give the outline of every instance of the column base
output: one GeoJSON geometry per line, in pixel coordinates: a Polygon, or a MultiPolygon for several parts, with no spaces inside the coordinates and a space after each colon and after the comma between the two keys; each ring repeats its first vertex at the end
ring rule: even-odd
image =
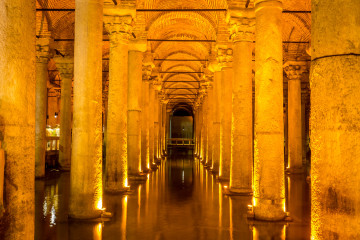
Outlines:
{"type": "Polygon", "coordinates": [[[151,166],[150,166],[152,171],[156,171],[158,168],[158,167],[156,163],[152,163],[151,166]]]}
{"type": "Polygon", "coordinates": [[[147,179],[147,174],[143,173],[129,173],[128,176],[129,181],[146,181],[147,179]]]}
{"type": "Polygon", "coordinates": [[[68,215],[69,221],[74,221],[72,222],[78,221],[85,222],[83,221],[90,222],[105,222],[110,221],[112,217],[112,213],[108,212],[107,212],[104,210],[98,210],[101,211],[100,215],[97,216],[92,218],[84,218],[74,217],[74,216],[70,214],[68,215]]]}
{"type": "Polygon", "coordinates": [[[74,214],[69,214],[68,216],[70,220],[74,220],[74,221],[78,220],[85,221],[97,221],[102,218],[101,217],[104,211],[105,210],[94,210],[89,213],[91,211],[87,211],[86,214],[82,214],[78,213],[74,214]]]}
{"type": "Polygon", "coordinates": [[[229,187],[225,193],[226,195],[235,196],[252,196],[253,194],[253,193],[252,189],[244,188],[242,189],[230,187],[230,189],[229,187]]]}
{"type": "Polygon", "coordinates": [[[217,179],[219,182],[228,182],[231,180],[227,177],[221,176],[218,176],[217,179]]]}
{"type": "Polygon", "coordinates": [[[204,167],[207,169],[211,169],[212,165],[213,164],[209,161],[210,162],[204,163],[204,167]]]}
{"type": "Polygon", "coordinates": [[[268,199],[255,198],[255,204],[253,207],[254,215],[254,219],[268,221],[282,221],[286,219],[287,214],[284,210],[284,207],[285,199],[280,199],[276,200],[268,199]]]}
{"type": "Polygon", "coordinates": [[[292,168],[286,168],[285,172],[288,174],[303,174],[305,171],[304,167],[297,167],[299,168],[294,167],[292,168]]]}
{"type": "Polygon", "coordinates": [[[108,194],[125,194],[130,191],[130,186],[125,186],[127,187],[117,188],[104,188],[104,192],[108,194]]]}
{"type": "Polygon", "coordinates": [[[152,170],[148,168],[146,168],[141,171],[144,173],[150,173],[152,170]]]}
{"type": "Polygon", "coordinates": [[[219,172],[218,169],[211,167],[210,167],[209,171],[214,175],[218,175],[219,172]]]}

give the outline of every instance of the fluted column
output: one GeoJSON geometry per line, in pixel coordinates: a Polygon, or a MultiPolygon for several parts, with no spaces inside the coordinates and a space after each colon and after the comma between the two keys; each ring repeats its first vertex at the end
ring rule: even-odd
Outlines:
{"type": "Polygon", "coordinates": [[[36,56],[35,49],[35,11],[36,5],[34,0],[25,1],[21,0],[2,0],[0,4],[0,51],[1,55],[0,66],[0,132],[2,147],[5,152],[5,178],[4,195],[5,209],[8,214],[2,223],[6,226],[0,230],[3,234],[5,240],[13,240],[17,239],[28,240],[34,239],[34,205],[35,198],[34,191],[35,169],[35,80],[36,82],[35,72],[36,68],[35,63],[36,56]]]}
{"type": "Polygon", "coordinates": [[[220,111],[221,97],[221,71],[215,71],[214,76],[214,80],[213,101],[213,146],[212,161],[212,171],[216,173],[220,172],[219,171],[220,157],[221,153],[220,149],[221,145],[220,137],[221,123],[221,115],[220,111]]]}
{"type": "Polygon", "coordinates": [[[221,142],[220,151],[221,153],[219,177],[222,180],[229,180],[230,174],[231,150],[231,130],[232,108],[232,90],[233,74],[233,70],[231,65],[232,57],[232,49],[224,47],[218,49],[218,61],[222,67],[221,74],[221,99],[220,112],[221,116],[220,137],[221,142]]]}
{"type": "Polygon", "coordinates": [[[74,87],[73,124],[71,166],[70,199],[69,216],[75,218],[94,218],[100,216],[102,207],[102,65],[103,1],[99,0],[90,1],[76,0],[75,25],[74,66],[74,87]]]}
{"type": "Polygon", "coordinates": [[[360,146],[359,142],[360,136],[360,80],[360,5],[358,0],[349,0],[345,2],[339,1],[318,1],[312,0],[312,43],[310,76],[311,98],[311,117],[310,121],[311,137],[311,239],[321,240],[330,239],[360,239],[360,196],[359,192],[360,176],[360,146]]]}
{"type": "Polygon", "coordinates": [[[124,10],[116,9],[115,13],[111,11],[104,11],[104,18],[105,26],[109,33],[110,41],[109,76],[108,110],[107,129],[107,139],[106,156],[104,190],[110,192],[121,192],[128,189],[127,169],[128,167],[127,142],[128,120],[128,58],[129,40],[132,29],[132,11],[127,12],[124,10]]]}
{"type": "Polygon", "coordinates": [[[72,101],[71,103],[72,85],[74,62],[73,57],[56,57],[54,59],[61,78],[61,94],[60,117],[60,127],[59,160],[60,168],[63,170],[70,170],[71,160],[71,135],[72,113],[72,101]]]}
{"type": "Polygon", "coordinates": [[[302,140],[301,101],[301,76],[306,70],[306,62],[287,62],[284,66],[284,70],[287,76],[288,80],[288,164],[288,171],[292,173],[302,173],[304,170],[302,159],[302,140]]]}
{"type": "Polygon", "coordinates": [[[281,1],[269,0],[255,0],[256,30],[255,65],[255,115],[254,170],[254,208],[255,218],[269,220],[279,220],[285,218],[284,157],[283,97],[283,78],[282,35],[281,31],[282,7],[281,1]]]}
{"type": "Polygon", "coordinates": [[[232,105],[233,103],[232,122],[232,141],[230,175],[230,192],[241,194],[248,194],[252,193],[253,155],[252,144],[253,146],[253,134],[252,127],[253,123],[252,98],[252,42],[254,39],[255,16],[253,9],[243,9],[245,10],[231,11],[230,30],[232,41],[234,42],[233,49],[233,66],[234,72],[232,105]],[[241,17],[245,15],[247,17],[241,17]]]}
{"type": "Polygon", "coordinates": [[[47,88],[48,72],[49,50],[50,39],[46,38],[39,38],[36,43],[36,74],[35,105],[36,103],[35,110],[35,177],[45,177],[45,165],[46,143],[46,119],[47,97],[47,88]]]}
{"type": "Polygon", "coordinates": [[[140,174],[141,169],[141,128],[138,126],[141,126],[141,112],[142,84],[142,71],[143,53],[146,49],[146,44],[134,42],[132,42],[130,51],[129,52],[128,77],[128,128],[127,132],[128,136],[127,148],[128,154],[128,167],[129,175],[135,176],[140,174]]]}

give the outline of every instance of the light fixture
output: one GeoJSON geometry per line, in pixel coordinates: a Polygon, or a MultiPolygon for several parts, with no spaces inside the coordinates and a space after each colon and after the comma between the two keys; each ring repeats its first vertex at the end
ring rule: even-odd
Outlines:
{"type": "Polygon", "coordinates": [[[58,114],[56,111],[54,117],[57,118],[58,114]]]}

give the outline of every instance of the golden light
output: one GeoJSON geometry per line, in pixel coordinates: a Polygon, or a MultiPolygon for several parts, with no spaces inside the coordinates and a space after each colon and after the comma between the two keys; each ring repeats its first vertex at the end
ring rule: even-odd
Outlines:
{"type": "Polygon", "coordinates": [[[101,240],[102,238],[102,223],[97,223],[99,224],[95,225],[94,230],[94,240],[101,240]]]}

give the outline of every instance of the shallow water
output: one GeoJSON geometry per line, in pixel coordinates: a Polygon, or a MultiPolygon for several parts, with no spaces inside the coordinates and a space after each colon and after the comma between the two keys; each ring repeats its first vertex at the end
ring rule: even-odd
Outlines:
{"type": "Polygon", "coordinates": [[[36,180],[36,226],[35,240],[122,240],[143,239],[198,240],[269,239],[310,239],[310,197],[309,188],[304,175],[298,175],[286,176],[287,190],[287,209],[294,221],[286,223],[253,222],[247,219],[247,207],[251,202],[251,197],[229,197],[223,194],[221,184],[217,182],[215,177],[200,164],[187,154],[183,152],[177,152],[163,162],[158,170],[149,174],[147,182],[140,184],[131,183],[131,191],[129,195],[104,195],[104,205],[109,212],[114,213],[111,221],[101,223],[97,222],[69,222],[67,218],[69,195],[69,173],[49,173],[47,180],[36,180]]]}

